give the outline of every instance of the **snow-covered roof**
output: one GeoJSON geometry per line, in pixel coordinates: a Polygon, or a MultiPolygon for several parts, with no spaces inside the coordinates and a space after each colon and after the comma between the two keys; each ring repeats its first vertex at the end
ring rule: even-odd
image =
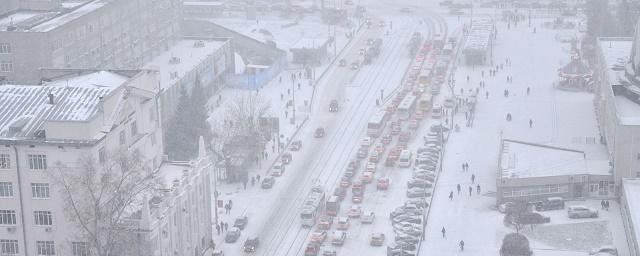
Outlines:
{"type": "Polygon", "coordinates": [[[224,4],[223,2],[211,2],[193,1],[186,1],[182,3],[185,6],[217,6],[221,7],[225,5],[224,4]]]}
{"type": "Polygon", "coordinates": [[[56,28],[69,22],[92,12],[104,6],[113,0],[95,0],[82,5],[82,6],[67,13],[65,13],[31,28],[31,31],[36,32],[46,32],[56,28]]]}
{"type": "MultiPolygon", "coordinates": [[[[599,41],[603,56],[606,63],[609,80],[609,85],[615,85],[622,84],[622,80],[626,82],[624,66],[629,60],[630,55],[633,42],[631,39],[626,40],[622,40],[618,38],[608,40],[602,37],[599,41]]],[[[621,124],[626,125],[640,125],[640,105],[630,100],[626,97],[621,95],[615,97],[616,114],[621,124]]]]}
{"type": "Polygon", "coordinates": [[[0,17],[0,31],[10,31],[9,27],[12,26],[17,30],[26,30],[37,23],[53,17],[59,14],[56,12],[45,12],[25,10],[24,11],[20,10],[21,11],[14,12],[8,15],[0,17]]]}
{"type": "Polygon", "coordinates": [[[185,174],[185,170],[190,171],[194,168],[187,162],[166,162],[162,163],[159,169],[158,175],[164,183],[165,188],[172,188],[172,185],[175,180],[182,182],[182,179],[185,174]]]}
{"type": "Polygon", "coordinates": [[[481,18],[475,18],[472,23],[469,34],[466,40],[465,45],[465,50],[472,50],[483,51],[487,49],[489,45],[493,31],[493,22],[490,18],[485,17],[481,18]]]}
{"type": "Polygon", "coordinates": [[[605,159],[600,161],[586,159],[586,154],[582,151],[555,147],[537,144],[508,140],[503,140],[500,166],[502,178],[508,179],[521,178],[544,177],[566,175],[588,174],[605,175],[610,175],[608,163],[605,159]]]}
{"type": "Polygon", "coordinates": [[[186,39],[178,42],[173,47],[157,56],[149,62],[145,64],[144,69],[157,70],[160,74],[160,81],[162,89],[170,87],[191,71],[209,56],[213,54],[222,46],[226,43],[226,41],[210,40],[202,40],[186,39]]]}
{"type": "Polygon", "coordinates": [[[104,97],[120,85],[127,81],[126,77],[110,73],[111,72],[102,71],[63,80],[58,80],[42,85],[35,86],[23,85],[6,85],[0,86],[0,137],[16,139],[24,138],[29,139],[35,137],[36,131],[42,130],[44,121],[88,121],[99,111],[100,97],[104,97]],[[53,95],[54,104],[49,104],[49,94],[53,95]],[[102,82],[97,82],[103,78],[109,78],[102,82]]]}
{"type": "Polygon", "coordinates": [[[640,179],[623,179],[623,186],[625,197],[629,212],[629,217],[631,221],[631,226],[635,233],[636,244],[640,244],[640,179]]]}
{"type": "Polygon", "coordinates": [[[327,37],[320,37],[318,38],[303,38],[299,40],[293,45],[292,44],[291,49],[317,49],[323,46],[329,42],[329,38],[327,37]]]}

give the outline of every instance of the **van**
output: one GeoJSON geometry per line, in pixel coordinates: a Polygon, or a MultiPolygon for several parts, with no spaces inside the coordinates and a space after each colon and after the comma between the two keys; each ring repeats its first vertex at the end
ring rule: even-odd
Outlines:
{"type": "Polygon", "coordinates": [[[441,118],[443,113],[442,106],[439,104],[434,104],[434,105],[432,109],[432,118],[437,119],[441,118]]]}
{"type": "Polygon", "coordinates": [[[401,151],[398,162],[398,166],[400,167],[407,168],[411,166],[412,154],[409,150],[404,150],[402,151],[401,151]]]}

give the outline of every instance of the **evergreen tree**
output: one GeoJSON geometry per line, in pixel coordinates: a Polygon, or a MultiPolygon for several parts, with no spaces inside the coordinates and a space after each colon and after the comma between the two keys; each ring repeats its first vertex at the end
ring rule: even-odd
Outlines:
{"type": "Polygon", "coordinates": [[[500,256],[523,256],[532,254],[527,237],[521,234],[517,233],[511,233],[506,235],[503,239],[502,245],[500,249],[500,256]]]}
{"type": "Polygon", "coordinates": [[[197,137],[192,136],[191,113],[192,106],[190,104],[190,100],[184,87],[182,87],[180,91],[180,95],[177,106],[174,113],[170,119],[168,120],[166,130],[164,131],[165,137],[165,150],[170,159],[175,160],[189,160],[198,153],[196,153],[197,145],[197,137]]]}
{"type": "MultiPolygon", "coordinates": [[[[202,86],[198,74],[196,80],[191,92],[190,103],[190,107],[191,109],[189,113],[191,122],[190,123],[191,130],[190,135],[194,137],[196,142],[200,136],[203,136],[205,140],[206,146],[209,147],[209,143],[212,138],[212,130],[208,121],[208,111],[207,107],[208,98],[207,94],[202,86]]],[[[195,153],[193,156],[195,157],[195,153]]]]}

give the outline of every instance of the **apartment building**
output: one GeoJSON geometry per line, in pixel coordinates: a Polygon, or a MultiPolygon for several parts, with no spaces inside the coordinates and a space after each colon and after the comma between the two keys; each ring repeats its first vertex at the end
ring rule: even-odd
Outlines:
{"type": "Polygon", "coordinates": [[[48,81],[41,85],[4,85],[0,87],[0,255],[62,255],[77,256],[86,255],[86,244],[75,236],[78,232],[67,218],[57,184],[51,178],[54,168],[77,168],[80,157],[89,155],[100,161],[104,161],[105,152],[122,149],[139,152],[150,170],[158,168],[162,160],[163,148],[157,101],[157,93],[153,91],[159,81],[157,71],[137,70],[51,70],[43,71],[46,75],[41,80],[48,81]]]}
{"type": "Polygon", "coordinates": [[[6,7],[2,3],[0,18],[0,84],[32,84],[39,83],[39,68],[91,68],[114,69],[132,69],[139,68],[158,54],[172,46],[180,36],[180,25],[182,0],[92,0],[68,2],[54,1],[44,1],[10,0],[6,7]]]}

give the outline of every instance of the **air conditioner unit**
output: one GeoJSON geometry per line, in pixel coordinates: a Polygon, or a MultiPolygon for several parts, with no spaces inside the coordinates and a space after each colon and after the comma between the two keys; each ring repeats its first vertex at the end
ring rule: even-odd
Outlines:
{"type": "Polygon", "coordinates": [[[45,227],[45,231],[48,232],[52,232],[52,228],[51,227],[47,227],[46,229],[45,227]]]}
{"type": "Polygon", "coordinates": [[[11,233],[16,232],[17,228],[14,226],[10,227],[7,227],[7,231],[11,233]]]}

